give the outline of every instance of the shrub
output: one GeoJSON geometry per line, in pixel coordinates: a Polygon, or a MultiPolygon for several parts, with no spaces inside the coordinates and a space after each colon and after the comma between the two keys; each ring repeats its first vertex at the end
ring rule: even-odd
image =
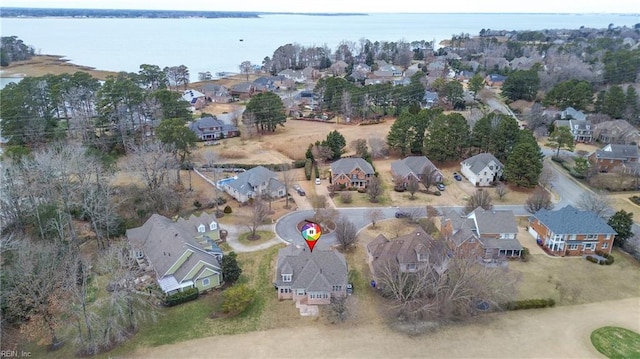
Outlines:
{"type": "Polygon", "coordinates": [[[317,163],[314,167],[315,173],[315,178],[320,178],[320,174],[319,167],[318,168],[317,163]]]}
{"type": "Polygon", "coordinates": [[[441,196],[441,192],[439,191],[435,191],[433,194],[436,196],[441,196]]]}
{"type": "Polygon", "coordinates": [[[342,192],[340,196],[341,202],[346,204],[351,203],[352,203],[352,194],[349,192],[342,192]]]}
{"type": "Polygon", "coordinates": [[[305,162],[304,170],[306,179],[309,180],[311,180],[311,173],[313,164],[312,161],[313,160],[307,159],[305,162]]]}
{"type": "Polygon", "coordinates": [[[255,292],[245,284],[239,284],[241,285],[236,285],[228,289],[223,292],[223,298],[222,309],[224,313],[239,314],[241,313],[250,305],[254,298],[255,292]]]}
{"type": "Polygon", "coordinates": [[[358,187],[360,188],[357,188],[357,192],[362,193],[366,193],[367,191],[367,189],[362,187],[358,187]]]}
{"type": "Polygon", "coordinates": [[[307,160],[305,159],[301,160],[297,160],[293,162],[293,167],[296,168],[304,168],[306,164],[307,160]]]}
{"type": "Polygon", "coordinates": [[[629,197],[630,200],[637,205],[640,205],[640,196],[635,195],[631,197],[629,197]]]}
{"type": "Polygon", "coordinates": [[[403,186],[394,186],[394,191],[399,192],[403,192],[407,189],[403,186]]]}
{"type": "Polygon", "coordinates": [[[228,205],[226,206],[225,207],[223,211],[225,214],[229,214],[232,213],[232,208],[228,205]]]}
{"type": "Polygon", "coordinates": [[[608,255],[606,258],[605,263],[603,264],[607,265],[610,265],[614,263],[614,257],[612,255],[608,255]]]}
{"type": "Polygon", "coordinates": [[[551,307],[555,306],[555,300],[551,298],[545,299],[532,299],[513,301],[504,304],[501,306],[507,310],[519,310],[530,309],[551,307]]]}
{"type": "Polygon", "coordinates": [[[185,290],[168,296],[164,299],[164,305],[170,307],[196,299],[198,297],[199,293],[197,288],[189,288],[185,290]]]}
{"type": "Polygon", "coordinates": [[[200,209],[202,206],[201,202],[197,200],[196,199],[193,203],[194,207],[198,209],[200,209]]]}
{"type": "Polygon", "coordinates": [[[551,160],[558,163],[562,163],[566,161],[561,157],[557,156],[552,156],[551,160]]]}

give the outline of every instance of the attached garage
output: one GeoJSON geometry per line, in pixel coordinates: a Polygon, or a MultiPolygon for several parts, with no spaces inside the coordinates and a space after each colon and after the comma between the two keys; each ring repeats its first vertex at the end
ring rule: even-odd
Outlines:
{"type": "Polygon", "coordinates": [[[528,228],[528,232],[537,240],[539,237],[538,233],[535,230],[532,226],[529,226],[528,228]]]}

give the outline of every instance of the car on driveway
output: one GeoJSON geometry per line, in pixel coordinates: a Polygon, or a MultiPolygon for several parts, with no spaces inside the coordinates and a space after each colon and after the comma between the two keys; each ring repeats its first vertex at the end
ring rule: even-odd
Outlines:
{"type": "Polygon", "coordinates": [[[318,185],[322,184],[321,183],[321,182],[320,178],[316,178],[315,180],[315,184],[318,185]]]}
{"type": "Polygon", "coordinates": [[[296,184],[295,184],[292,186],[295,191],[301,196],[305,196],[306,194],[304,190],[302,189],[300,185],[296,184]]]}
{"type": "Polygon", "coordinates": [[[346,291],[347,295],[349,295],[353,294],[353,285],[352,283],[348,283],[346,286],[346,291]]]}
{"type": "Polygon", "coordinates": [[[445,185],[441,183],[437,183],[439,184],[436,184],[436,188],[440,191],[444,191],[445,189],[445,185]]]}
{"type": "Polygon", "coordinates": [[[395,214],[395,218],[409,218],[410,216],[411,215],[407,212],[403,211],[397,211],[395,214]]]}
{"type": "Polygon", "coordinates": [[[458,173],[454,172],[453,175],[454,179],[457,181],[461,181],[462,179],[462,178],[458,173]]]}

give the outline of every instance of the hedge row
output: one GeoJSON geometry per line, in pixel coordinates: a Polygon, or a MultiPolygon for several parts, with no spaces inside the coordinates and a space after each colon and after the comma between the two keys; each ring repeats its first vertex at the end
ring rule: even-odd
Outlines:
{"type": "Polygon", "coordinates": [[[586,258],[588,261],[602,265],[610,265],[614,263],[614,258],[612,255],[605,253],[602,252],[598,253],[600,251],[596,251],[596,255],[597,254],[606,258],[605,260],[599,259],[593,256],[587,256],[586,258]]]}
{"type": "Polygon", "coordinates": [[[545,299],[533,299],[514,301],[509,302],[502,305],[506,310],[517,310],[530,309],[551,307],[555,306],[555,300],[551,298],[545,299]]]}
{"type": "Polygon", "coordinates": [[[198,297],[199,293],[198,288],[189,288],[185,290],[168,296],[164,299],[164,305],[168,307],[173,306],[184,303],[189,301],[194,300],[198,297]]]}
{"type": "Polygon", "coordinates": [[[311,173],[313,165],[313,163],[311,159],[306,159],[304,168],[305,174],[306,179],[309,180],[311,179],[311,173]]]}

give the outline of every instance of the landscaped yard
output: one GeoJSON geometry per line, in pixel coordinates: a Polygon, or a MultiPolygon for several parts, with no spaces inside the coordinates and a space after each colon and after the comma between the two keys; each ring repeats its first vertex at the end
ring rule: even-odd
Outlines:
{"type": "Polygon", "coordinates": [[[599,352],[611,359],[625,359],[640,358],[640,334],[624,328],[608,326],[595,330],[591,335],[591,342],[599,352]]]}

